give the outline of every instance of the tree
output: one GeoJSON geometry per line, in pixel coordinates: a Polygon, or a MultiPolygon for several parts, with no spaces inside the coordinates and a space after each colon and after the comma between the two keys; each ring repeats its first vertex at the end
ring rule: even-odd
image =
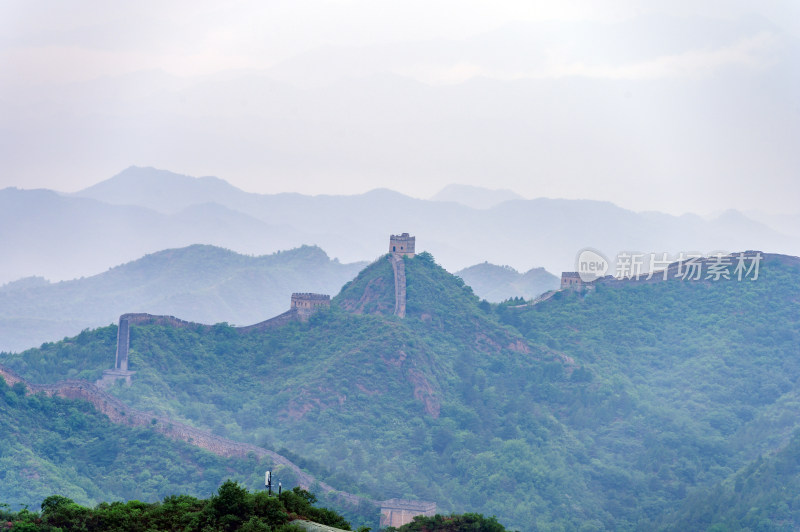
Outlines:
{"type": "Polygon", "coordinates": [[[210,504],[212,515],[219,524],[226,530],[234,530],[238,528],[246,517],[252,515],[253,511],[253,505],[252,498],[245,487],[240,486],[237,482],[227,479],[220,487],[216,496],[212,497],[210,504]]]}

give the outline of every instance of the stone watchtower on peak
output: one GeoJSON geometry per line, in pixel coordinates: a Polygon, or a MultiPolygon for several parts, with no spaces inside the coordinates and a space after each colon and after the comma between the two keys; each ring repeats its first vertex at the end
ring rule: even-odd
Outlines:
{"type": "Polygon", "coordinates": [[[414,257],[415,253],[415,237],[408,234],[410,233],[403,233],[399,235],[390,235],[390,247],[389,251],[392,253],[410,257],[414,257]]]}

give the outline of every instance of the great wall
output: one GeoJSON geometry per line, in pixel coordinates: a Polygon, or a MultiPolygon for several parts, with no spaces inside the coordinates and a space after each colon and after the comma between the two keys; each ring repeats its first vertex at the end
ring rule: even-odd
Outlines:
{"type": "MultiPolygon", "coordinates": [[[[132,325],[161,325],[176,328],[191,328],[195,330],[209,330],[214,326],[182,320],[173,316],[159,315],[154,315],[143,313],[122,314],[119,319],[117,345],[114,369],[104,370],[103,375],[96,383],[100,388],[106,388],[118,379],[124,379],[129,385],[135,372],[129,370],[128,361],[130,346],[130,330],[132,325]]],[[[303,293],[293,293],[290,310],[272,318],[259,323],[233,329],[242,334],[281,327],[293,321],[305,321],[313,312],[330,305],[330,296],[321,294],[303,293]]]]}
{"type": "Polygon", "coordinates": [[[390,235],[390,253],[388,259],[392,265],[394,276],[395,298],[395,303],[394,314],[401,318],[405,318],[406,308],[406,286],[405,265],[403,256],[414,257],[415,253],[415,237],[408,234],[410,233],[402,233],[401,235],[390,235]]]}
{"type": "MultiPolygon", "coordinates": [[[[173,316],[161,315],[153,315],[145,313],[130,313],[119,316],[117,347],[114,368],[105,370],[102,377],[96,383],[99,388],[106,388],[119,379],[124,379],[129,385],[135,372],[129,370],[128,363],[130,344],[130,326],[135,325],[162,325],[178,328],[192,328],[196,330],[207,330],[214,326],[182,320],[173,316]]],[[[292,293],[289,310],[268,320],[247,326],[233,328],[240,333],[247,333],[281,327],[293,321],[306,321],[314,312],[330,306],[331,300],[329,295],[304,292],[302,293],[292,293]]],[[[390,251],[388,258],[392,265],[394,276],[395,304],[394,314],[401,318],[405,317],[406,309],[406,282],[404,256],[413,257],[415,253],[415,237],[405,233],[390,236],[390,251]]]]}
{"type": "MultiPolygon", "coordinates": [[[[121,315],[119,319],[117,345],[114,368],[103,372],[103,376],[95,384],[80,380],[66,380],[51,384],[33,384],[1,364],[0,375],[10,387],[20,382],[26,387],[26,394],[40,394],[87,401],[114,423],[153,430],[171,439],[185,442],[221,456],[245,458],[251,455],[271,459],[274,465],[288,467],[295,475],[299,486],[306,489],[316,486],[331,499],[356,507],[365,504],[381,508],[381,526],[400,526],[411,521],[415,515],[434,516],[437,505],[432,502],[397,499],[378,501],[335,489],[330,485],[317,479],[280,454],[261,447],[228,439],[163,416],[134,409],[103,390],[118,379],[124,379],[129,385],[135,372],[129,370],[130,333],[132,325],[158,325],[199,330],[209,330],[214,326],[182,320],[173,316],[130,313],[121,315]]],[[[314,312],[330,306],[330,295],[310,293],[293,293],[289,310],[275,317],[253,325],[233,328],[241,334],[281,327],[293,321],[306,321],[314,312]]],[[[393,266],[395,291],[395,316],[404,317],[406,308],[406,285],[404,256],[413,257],[415,252],[415,237],[403,232],[401,235],[391,235],[389,259],[393,266]]]]}

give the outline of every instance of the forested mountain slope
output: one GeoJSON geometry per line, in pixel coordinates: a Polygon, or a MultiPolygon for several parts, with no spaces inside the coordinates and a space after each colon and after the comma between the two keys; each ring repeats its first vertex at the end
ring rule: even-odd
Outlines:
{"type": "MultiPolygon", "coordinates": [[[[587,293],[562,292],[537,306],[483,305],[470,289],[424,254],[406,260],[407,318],[392,316],[394,287],[391,264],[383,257],[365,269],[333,300],[331,309],[279,329],[242,333],[228,326],[174,329],[156,325],[132,327],[130,368],[137,371],[131,387],[116,386],[110,390],[130,405],[165,413],[227,436],[296,452],[326,481],[370,493],[374,498],[416,497],[437,502],[441,511],[479,511],[518,529],[649,529],[677,522],[688,497],[710,490],[759,456],[785,447],[800,419],[795,389],[800,373],[800,264],[796,258],[767,255],[756,280],[608,284],[587,293]]],[[[58,380],[64,373],[91,379],[113,363],[115,326],[86,332],[74,339],[0,359],[35,381],[58,380]]]]}
{"type": "Polygon", "coordinates": [[[40,395],[26,395],[24,385],[10,387],[0,377],[0,501],[16,507],[23,504],[35,509],[47,495],[60,494],[83,504],[93,505],[101,501],[136,499],[145,501],[158,499],[176,493],[186,493],[198,496],[213,493],[226,478],[237,478],[255,489],[263,478],[263,470],[269,465],[265,462],[219,457],[188,444],[172,441],[151,431],[116,425],[95,410],[90,403],[40,395]]]}

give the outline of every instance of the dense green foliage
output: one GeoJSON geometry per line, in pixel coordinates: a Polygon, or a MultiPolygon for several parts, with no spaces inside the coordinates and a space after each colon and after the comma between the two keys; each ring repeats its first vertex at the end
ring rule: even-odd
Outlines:
{"type": "Polygon", "coordinates": [[[38,395],[26,395],[24,386],[20,384],[10,387],[0,378],[0,500],[13,506],[27,505],[32,507],[55,491],[84,504],[94,504],[102,500],[156,500],[176,491],[201,496],[211,493],[228,477],[236,478],[253,487],[258,486],[263,472],[272,464],[253,459],[247,460],[222,458],[187,444],[170,440],[149,430],[132,428],[113,424],[88,403],[38,395]]]}
{"type": "Polygon", "coordinates": [[[705,529],[716,532],[757,530],[766,532],[797,530],[800,519],[800,432],[796,432],[787,446],[771,456],[764,458],[760,456],[734,475],[711,489],[696,492],[687,498],[687,502],[665,519],[667,530],[680,531],[692,528],[705,529]]]}
{"type": "Polygon", "coordinates": [[[505,532],[506,528],[501,525],[494,517],[487,518],[479,514],[468,514],[443,516],[437,515],[432,517],[418,516],[414,518],[413,522],[404,525],[399,528],[387,527],[384,532],[505,532]]]}
{"type": "Polygon", "coordinates": [[[301,532],[305,530],[290,523],[295,520],[302,519],[350,531],[350,525],[343,517],[328,509],[314,507],[316,500],[313,494],[298,488],[271,496],[263,491],[252,493],[238,483],[228,480],[221,485],[215,494],[207,499],[199,499],[188,495],[168,496],[161,502],[145,503],[135,500],[124,502],[101,503],[93,508],[81,506],[67,497],[56,495],[47,496],[41,504],[41,515],[25,509],[19,512],[0,511],[0,518],[12,524],[11,531],[69,532],[74,531],[130,532],[158,530],[171,530],[187,532],[301,532]]]}
{"type": "MultiPolygon", "coordinates": [[[[131,362],[136,374],[132,387],[117,386],[111,391],[129,404],[163,413],[238,439],[291,450],[337,489],[360,492],[377,499],[410,496],[436,501],[442,511],[480,511],[520,530],[654,529],[681,520],[674,512],[743,474],[758,456],[784,447],[800,424],[800,401],[796,391],[800,375],[800,268],[797,260],[770,256],[762,265],[759,281],[635,283],[602,286],[586,294],[563,292],[536,306],[521,306],[519,301],[494,306],[483,304],[461,280],[446,273],[425,253],[405,260],[408,302],[406,319],[393,317],[393,283],[390,263],[382,258],[365,270],[334,299],[333,308],[279,329],[243,335],[223,324],[207,330],[143,326],[132,328],[131,362]]],[[[54,380],[69,372],[93,372],[112,365],[113,344],[102,355],[92,351],[114,336],[114,327],[87,332],[85,341],[74,340],[0,359],[35,380],[54,380]]]]}

